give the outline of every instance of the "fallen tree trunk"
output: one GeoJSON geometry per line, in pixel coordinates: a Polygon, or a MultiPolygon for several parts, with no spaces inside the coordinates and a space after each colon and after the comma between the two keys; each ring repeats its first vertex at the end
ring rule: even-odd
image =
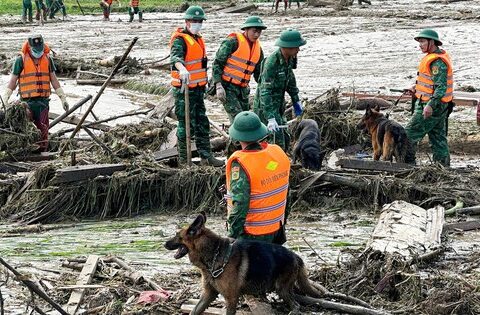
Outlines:
{"type": "Polygon", "coordinates": [[[303,296],[298,294],[294,294],[294,297],[297,302],[303,305],[309,305],[316,304],[326,309],[330,309],[351,314],[370,315],[385,315],[390,314],[387,312],[368,308],[361,306],[355,306],[329,301],[324,299],[320,299],[307,296],[303,296]]]}

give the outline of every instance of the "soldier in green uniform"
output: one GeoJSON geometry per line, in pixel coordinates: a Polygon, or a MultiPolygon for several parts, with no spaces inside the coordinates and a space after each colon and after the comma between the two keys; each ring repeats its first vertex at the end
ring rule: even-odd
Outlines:
{"type": "Polygon", "coordinates": [[[28,22],[33,22],[33,15],[32,11],[33,9],[31,0],[23,0],[22,5],[23,3],[22,16],[22,22],[25,23],[26,23],[27,19],[28,16],[28,22]]]}
{"type": "Polygon", "coordinates": [[[35,0],[36,10],[36,19],[37,21],[40,20],[40,17],[42,14],[43,20],[46,20],[47,12],[47,8],[44,3],[43,0],[35,0]]]}
{"type": "Polygon", "coordinates": [[[238,113],[229,130],[230,137],[241,143],[242,151],[237,151],[229,160],[227,164],[227,197],[228,213],[227,218],[228,236],[237,239],[253,239],[282,244],[286,241],[285,226],[288,213],[286,202],[288,192],[288,176],[290,169],[290,163],[288,157],[278,146],[259,142],[268,135],[268,130],[255,113],[248,111],[238,113]],[[283,180],[287,185],[282,182],[280,188],[261,190],[256,183],[271,180],[273,176],[277,180],[283,180]],[[278,210],[283,218],[282,222],[269,233],[261,233],[266,226],[273,223],[272,216],[278,218],[278,210]],[[247,216],[259,213],[268,217],[264,218],[250,217],[247,221],[247,216]],[[283,172],[288,175],[280,179],[273,169],[283,172]],[[260,203],[260,209],[250,202],[253,200],[260,203]],[[270,161],[265,168],[261,162],[270,161]],[[274,201],[269,203],[268,198],[274,198],[274,201]],[[269,211],[273,211],[275,214],[269,215],[269,211]],[[275,164],[274,169],[268,166],[275,164]],[[255,231],[260,228],[260,233],[255,231]],[[254,155],[251,159],[247,157],[254,155]]]}
{"type": "Polygon", "coordinates": [[[239,112],[250,110],[249,103],[249,99],[250,89],[248,85],[252,73],[257,83],[260,73],[260,67],[264,57],[263,51],[258,40],[263,30],[267,28],[259,16],[249,16],[241,28],[245,40],[241,38],[250,49],[243,49],[239,44],[238,34],[231,34],[222,42],[216,54],[212,69],[213,75],[213,81],[216,87],[216,95],[222,101],[231,123],[239,112]],[[235,80],[235,73],[230,74],[229,72],[238,71],[238,65],[233,62],[236,62],[240,64],[244,73],[240,80],[235,80]],[[243,59],[242,53],[250,53],[243,59]],[[253,71],[245,68],[250,67],[253,71]],[[232,56],[235,52],[237,56],[232,56]]]}
{"type": "Polygon", "coordinates": [[[414,39],[419,42],[420,49],[426,54],[419,65],[417,81],[415,86],[408,90],[410,94],[415,95],[414,108],[413,115],[406,128],[407,135],[415,147],[427,133],[433,153],[433,161],[440,163],[445,166],[450,166],[450,157],[446,132],[446,121],[450,112],[453,96],[453,71],[451,59],[447,52],[439,48],[442,44],[437,33],[433,30],[429,29],[423,29],[414,39]]]}
{"type": "Polygon", "coordinates": [[[191,6],[186,11],[184,16],[186,24],[185,28],[180,28],[175,31],[172,36],[170,53],[171,59],[173,93],[175,100],[175,113],[178,119],[177,136],[177,143],[180,164],[184,164],[186,161],[187,146],[185,124],[185,95],[183,88],[188,85],[189,91],[190,121],[191,135],[194,137],[198,152],[202,160],[202,165],[210,165],[218,167],[223,166],[224,162],[213,157],[211,152],[209,135],[210,131],[209,121],[206,112],[204,101],[204,96],[207,79],[206,69],[207,67],[207,61],[203,39],[199,33],[202,27],[202,23],[206,19],[203,9],[198,6],[191,6]]]}
{"type": "MultiPolygon", "coordinates": [[[[60,10],[62,10],[62,14],[64,18],[67,16],[66,9],[65,4],[64,6],[63,0],[52,0],[50,5],[49,6],[49,12],[50,10],[49,17],[50,19],[54,19],[55,18],[55,14],[60,10]]],[[[48,0],[47,3],[48,5],[48,0]]]]}
{"type": "Polygon", "coordinates": [[[303,109],[299,97],[299,92],[293,70],[296,66],[296,58],[299,51],[299,47],[305,45],[306,41],[297,30],[290,29],[282,32],[275,44],[280,48],[263,61],[260,80],[256,93],[254,103],[254,111],[267,126],[270,131],[274,131],[274,139],[269,141],[277,144],[285,150],[288,148],[289,136],[286,128],[278,127],[287,123],[284,115],[285,111],[285,91],[289,94],[293,104],[295,115],[302,115],[303,109]]]}

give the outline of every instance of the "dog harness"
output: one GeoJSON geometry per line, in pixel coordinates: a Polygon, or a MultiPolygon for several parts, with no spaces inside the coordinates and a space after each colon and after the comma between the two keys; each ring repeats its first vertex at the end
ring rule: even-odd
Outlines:
{"type": "Polygon", "coordinates": [[[453,69],[451,59],[447,52],[443,51],[442,53],[431,53],[424,56],[420,63],[417,75],[416,86],[415,85],[416,92],[415,96],[425,102],[429,100],[433,96],[434,92],[434,85],[433,78],[430,67],[431,63],[437,59],[441,59],[446,64],[448,69],[447,76],[447,89],[444,96],[441,99],[442,102],[448,102],[452,101],[453,97],[453,69]]]}
{"type": "Polygon", "coordinates": [[[259,40],[250,44],[244,34],[237,32],[229,35],[228,37],[236,37],[238,42],[238,47],[236,51],[230,55],[226,62],[223,73],[222,78],[224,81],[229,82],[242,87],[247,87],[251,77],[260,58],[261,52],[260,44],[259,40]]]}
{"type": "Polygon", "coordinates": [[[228,244],[227,250],[223,258],[223,262],[222,264],[219,268],[215,269],[214,270],[220,250],[221,242],[218,244],[212,263],[211,267],[209,269],[211,276],[215,279],[219,277],[224,271],[225,266],[228,264],[232,251],[235,240],[234,241],[228,244]]]}

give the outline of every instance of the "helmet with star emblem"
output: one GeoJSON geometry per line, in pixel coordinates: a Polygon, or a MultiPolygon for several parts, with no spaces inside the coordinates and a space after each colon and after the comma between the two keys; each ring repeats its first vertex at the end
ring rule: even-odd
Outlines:
{"type": "Polygon", "coordinates": [[[206,20],[205,13],[203,9],[199,6],[191,6],[185,11],[184,18],[186,20],[206,20]]]}
{"type": "Polygon", "coordinates": [[[248,142],[252,142],[257,141],[265,137],[268,133],[267,127],[261,122],[259,118],[255,113],[248,111],[244,111],[237,114],[232,124],[229,129],[229,133],[231,138],[238,141],[248,142]]]}
{"type": "Polygon", "coordinates": [[[249,16],[241,27],[241,30],[244,30],[248,28],[257,28],[263,30],[267,28],[260,17],[256,16],[249,16]]]}

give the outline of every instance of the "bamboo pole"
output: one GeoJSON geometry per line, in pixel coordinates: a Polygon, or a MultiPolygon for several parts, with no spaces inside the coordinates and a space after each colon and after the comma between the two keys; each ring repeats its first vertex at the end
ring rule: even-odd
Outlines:
{"type": "Polygon", "coordinates": [[[191,145],[190,114],[190,113],[189,90],[188,85],[189,84],[185,84],[184,86],[185,96],[185,118],[186,138],[187,160],[187,165],[190,166],[192,165],[192,152],[191,145]]]}
{"type": "MultiPolygon", "coordinates": [[[[139,37],[134,37],[129,46],[117,64],[108,78],[107,78],[97,94],[92,102],[77,125],[75,129],[70,136],[72,140],[81,128],[83,123],[88,115],[92,110],[95,105],[109,83],[113,77],[118,71],[127,57],[133,47],[137,41],[139,37]]],[[[64,153],[66,149],[66,144],[60,152],[60,156],[64,153]]]]}
{"type": "Polygon", "coordinates": [[[72,113],[73,112],[84,104],[93,97],[91,96],[93,95],[88,95],[82,99],[74,105],[69,109],[62,114],[51,122],[49,126],[49,129],[56,125],[57,124],[72,113]]]}

